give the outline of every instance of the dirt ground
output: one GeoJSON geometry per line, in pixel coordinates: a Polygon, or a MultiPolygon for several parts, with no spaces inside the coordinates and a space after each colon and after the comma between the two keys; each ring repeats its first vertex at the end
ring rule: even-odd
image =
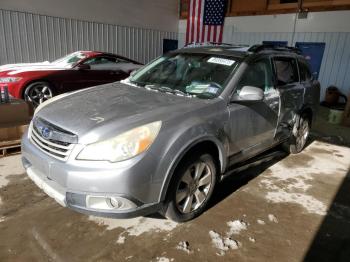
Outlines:
{"type": "MultiPolygon", "coordinates": [[[[0,159],[0,261],[201,261],[350,261],[350,148],[346,146],[350,133],[344,132],[345,136],[337,140],[337,129],[334,136],[330,130],[321,140],[315,140],[299,155],[287,155],[275,148],[275,158],[269,161],[230,177],[218,185],[215,196],[209,208],[202,216],[188,223],[178,224],[164,219],[156,215],[126,220],[99,218],[80,214],[61,207],[43,193],[25,175],[20,163],[20,155],[12,156],[0,159]],[[334,145],[334,139],[337,143],[342,145],[334,145]]],[[[325,132],[326,127],[321,123],[316,135],[325,132]]]]}

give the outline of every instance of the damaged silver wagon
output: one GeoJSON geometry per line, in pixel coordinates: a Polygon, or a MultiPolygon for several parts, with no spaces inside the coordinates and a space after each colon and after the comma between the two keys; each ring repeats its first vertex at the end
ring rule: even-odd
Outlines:
{"type": "Polygon", "coordinates": [[[299,153],[305,145],[319,99],[319,83],[313,78],[305,59],[294,49],[257,46],[246,48],[224,45],[208,45],[181,49],[162,56],[139,70],[126,80],[56,97],[40,106],[37,110],[29,129],[22,140],[23,163],[30,178],[49,195],[62,205],[84,213],[115,217],[132,217],[158,212],[175,221],[186,221],[194,218],[204,211],[218,182],[229,168],[279,144],[283,144],[290,153],[299,153]]]}

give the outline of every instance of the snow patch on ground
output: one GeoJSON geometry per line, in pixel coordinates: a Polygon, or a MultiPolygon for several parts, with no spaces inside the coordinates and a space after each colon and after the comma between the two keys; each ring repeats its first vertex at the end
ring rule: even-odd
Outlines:
{"type": "Polygon", "coordinates": [[[217,255],[221,256],[225,255],[226,251],[227,251],[230,249],[238,249],[239,247],[239,242],[230,238],[231,237],[223,237],[218,233],[212,230],[210,232],[209,230],[209,235],[211,238],[213,246],[218,249],[218,251],[217,255]]]}
{"type": "Polygon", "coordinates": [[[311,182],[313,178],[309,170],[305,173],[305,168],[301,168],[297,167],[292,169],[284,167],[282,163],[277,163],[269,168],[270,174],[260,181],[261,185],[270,190],[277,190],[281,188],[285,190],[302,192],[306,192],[312,185],[306,182],[311,182]]]}
{"type": "Polygon", "coordinates": [[[170,262],[174,261],[174,258],[168,259],[170,258],[164,257],[157,257],[156,260],[158,262],[170,262]]]}
{"type": "Polygon", "coordinates": [[[317,163],[317,169],[322,171],[322,172],[336,176],[340,175],[342,176],[344,175],[333,171],[338,168],[348,170],[350,164],[349,159],[345,156],[350,156],[350,149],[347,147],[334,145],[319,141],[315,141],[302,152],[314,156],[317,163]],[[329,151],[326,153],[313,153],[313,149],[323,150],[324,152],[329,151]],[[341,157],[337,157],[337,155],[341,155],[346,157],[345,158],[341,157]]]}
{"type": "Polygon", "coordinates": [[[186,241],[181,241],[181,243],[180,241],[176,247],[176,249],[186,252],[188,254],[193,253],[193,251],[191,251],[189,247],[189,243],[186,241]]]}
{"type": "MultiPolygon", "coordinates": [[[[320,172],[326,174],[335,174],[335,176],[345,176],[339,172],[334,172],[334,170],[348,170],[350,162],[343,159],[335,159],[333,156],[333,151],[336,150],[343,155],[349,155],[350,153],[348,148],[332,145],[332,149],[328,148],[326,143],[320,142],[314,142],[301,153],[299,157],[305,154],[313,157],[306,166],[302,165],[286,166],[284,161],[292,161],[294,156],[290,156],[286,159],[279,162],[267,169],[271,172],[266,172],[260,182],[260,187],[264,187],[269,191],[266,195],[266,199],[274,203],[282,203],[280,202],[292,203],[300,205],[307,210],[307,212],[320,215],[325,215],[327,210],[327,206],[315,197],[311,195],[308,191],[312,186],[312,183],[315,179],[315,174],[320,174],[320,172]]],[[[271,221],[277,223],[273,218],[269,219],[271,221]]]]}
{"type": "Polygon", "coordinates": [[[234,250],[239,248],[242,245],[238,241],[233,239],[232,236],[240,234],[241,231],[246,230],[247,230],[248,224],[248,223],[242,220],[233,220],[228,222],[227,221],[228,230],[225,234],[225,236],[222,236],[218,233],[214,231],[213,230],[209,231],[209,235],[212,241],[213,246],[218,249],[218,251],[217,255],[222,256],[230,249],[234,250]]]}
{"type": "Polygon", "coordinates": [[[326,215],[327,210],[327,206],[322,202],[312,196],[304,194],[298,193],[291,193],[283,191],[284,190],[280,190],[276,192],[268,192],[265,198],[274,203],[278,203],[283,202],[293,203],[301,205],[310,213],[312,213],[320,215],[326,215]]]}
{"type": "Polygon", "coordinates": [[[265,221],[261,220],[262,219],[257,219],[257,223],[261,225],[265,225],[265,221]]]}
{"type": "Polygon", "coordinates": [[[254,244],[256,241],[257,240],[253,237],[249,237],[249,241],[253,242],[254,244]]]}
{"type": "Polygon", "coordinates": [[[117,242],[117,244],[124,244],[125,242],[126,237],[121,234],[122,235],[119,235],[117,242]]]}
{"type": "Polygon", "coordinates": [[[227,225],[229,226],[229,230],[226,234],[230,236],[234,234],[238,234],[243,230],[247,230],[247,228],[248,224],[245,222],[241,220],[235,220],[227,222],[227,225]]]}
{"type": "Polygon", "coordinates": [[[0,223],[5,221],[5,217],[3,216],[4,217],[0,217],[0,223]]]}
{"type": "Polygon", "coordinates": [[[106,230],[112,230],[118,228],[122,228],[126,230],[122,233],[126,233],[131,236],[138,236],[144,233],[149,232],[153,232],[170,231],[174,229],[178,224],[172,221],[164,219],[160,219],[140,217],[135,218],[131,219],[120,219],[104,218],[92,216],[89,216],[89,220],[94,222],[100,225],[106,226],[106,230]]]}
{"type": "Polygon", "coordinates": [[[277,217],[272,214],[270,214],[269,213],[268,218],[270,222],[278,223],[278,219],[276,218],[277,217]]]}

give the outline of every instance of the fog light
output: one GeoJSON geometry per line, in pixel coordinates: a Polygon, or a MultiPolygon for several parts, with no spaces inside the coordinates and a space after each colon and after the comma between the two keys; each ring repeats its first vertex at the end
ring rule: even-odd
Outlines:
{"type": "Polygon", "coordinates": [[[88,208],[104,210],[125,210],[135,208],[137,207],[136,204],[129,200],[125,198],[119,197],[96,196],[95,196],[87,195],[86,200],[86,207],[88,208]]]}

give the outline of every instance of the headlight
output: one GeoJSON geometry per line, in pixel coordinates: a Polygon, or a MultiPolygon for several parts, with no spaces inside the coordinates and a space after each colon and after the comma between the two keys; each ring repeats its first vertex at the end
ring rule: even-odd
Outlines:
{"type": "Polygon", "coordinates": [[[11,83],[20,81],[22,78],[20,77],[0,77],[0,83],[11,83]]]}
{"type": "Polygon", "coordinates": [[[88,145],[81,151],[77,158],[79,160],[95,160],[104,161],[117,162],[129,159],[138,155],[147,150],[151,145],[154,141],[158,134],[161,127],[161,121],[155,122],[138,127],[124,133],[114,138],[100,142],[88,145]]]}

